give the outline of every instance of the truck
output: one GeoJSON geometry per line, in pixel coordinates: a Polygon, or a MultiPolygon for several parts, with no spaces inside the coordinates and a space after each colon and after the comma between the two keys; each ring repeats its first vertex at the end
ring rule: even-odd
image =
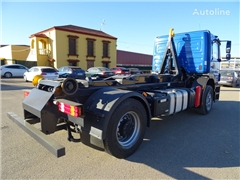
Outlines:
{"type": "Polygon", "coordinates": [[[173,28],[171,28],[168,35],[158,36],[155,40],[154,45],[152,67],[152,73],[146,74],[138,74],[123,76],[116,75],[102,79],[93,79],[89,78],[85,79],[61,78],[54,80],[47,80],[39,76],[34,77],[33,83],[35,87],[29,91],[24,91],[24,98],[22,105],[24,117],[19,116],[13,112],[7,112],[8,117],[33,138],[57,157],[61,157],[65,155],[65,148],[51,137],[51,134],[61,130],[66,131],[67,141],[74,142],[80,142],[91,147],[104,150],[111,155],[117,158],[126,158],[133,154],[139,147],[143,140],[146,129],[150,127],[152,118],[165,116],[176,115],[181,112],[190,109],[194,110],[199,114],[207,115],[211,111],[213,104],[219,100],[220,92],[220,87],[218,83],[218,78],[211,71],[211,63],[214,59],[220,62],[220,48],[221,42],[226,42],[226,59],[230,59],[231,41],[221,40],[208,30],[194,31],[175,34],[173,28]]]}

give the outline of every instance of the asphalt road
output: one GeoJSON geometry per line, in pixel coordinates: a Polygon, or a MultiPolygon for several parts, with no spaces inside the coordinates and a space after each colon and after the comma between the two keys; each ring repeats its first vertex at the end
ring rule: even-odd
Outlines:
{"type": "Polygon", "coordinates": [[[33,87],[31,83],[27,83],[20,79],[1,79],[1,162],[1,179],[240,179],[240,88],[222,87],[221,90],[220,101],[214,104],[212,111],[206,116],[196,114],[194,111],[188,110],[175,115],[152,121],[151,127],[147,129],[144,140],[140,147],[135,154],[126,159],[118,159],[113,157],[102,151],[97,150],[80,143],[68,142],[66,131],[60,131],[51,135],[52,138],[56,140],[66,148],[66,155],[62,157],[57,158],[50,153],[9,119],[6,114],[11,111],[23,117],[21,101],[23,100],[23,93],[22,89],[30,89],[33,87]]]}

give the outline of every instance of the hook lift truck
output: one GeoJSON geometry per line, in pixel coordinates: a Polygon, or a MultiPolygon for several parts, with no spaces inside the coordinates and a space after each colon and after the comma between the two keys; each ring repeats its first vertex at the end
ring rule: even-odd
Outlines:
{"type": "MultiPolygon", "coordinates": [[[[152,74],[145,74],[125,76],[114,76],[99,80],[94,80],[90,78],[85,80],[79,80],[68,78],[53,80],[47,80],[37,76],[33,79],[34,88],[30,92],[24,91],[25,98],[22,103],[24,114],[24,119],[12,112],[7,113],[8,117],[37,141],[57,157],[65,156],[65,148],[49,136],[53,133],[60,130],[67,130],[68,141],[81,142],[92,147],[104,149],[107,153],[118,158],[125,158],[133,154],[138,148],[143,140],[146,127],[150,127],[152,117],[158,117],[172,115],[187,109],[194,109],[201,114],[207,114],[211,111],[213,103],[219,99],[220,91],[220,87],[218,83],[219,76],[215,76],[211,71],[211,63],[215,60],[220,62],[220,45],[222,41],[216,36],[212,34],[207,30],[174,34],[172,27],[168,35],[156,37],[154,46],[152,70],[152,74]],[[74,138],[73,136],[80,134],[80,139],[74,138]],[[40,124],[40,129],[32,125],[36,124],[40,124]]],[[[231,41],[224,41],[226,44],[226,59],[230,60],[231,41]]]]}

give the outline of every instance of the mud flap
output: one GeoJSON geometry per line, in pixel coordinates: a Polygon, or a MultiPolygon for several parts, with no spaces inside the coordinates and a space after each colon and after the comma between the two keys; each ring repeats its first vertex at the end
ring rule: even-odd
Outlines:
{"type": "Polygon", "coordinates": [[[46,134],[54,133],[56,129],[57,122],[59,113],[58,108],[54,103],[53,105],[53,99],[51,99],[53,95],[53,93],[52,92],[48,92],[36,89],[32,89],[32,90],[29,94],[24,100],[22,104],[23,105],[24,113],[24,119],[35,118],[39,118],[41,125],[41,130],[46,134]]]}

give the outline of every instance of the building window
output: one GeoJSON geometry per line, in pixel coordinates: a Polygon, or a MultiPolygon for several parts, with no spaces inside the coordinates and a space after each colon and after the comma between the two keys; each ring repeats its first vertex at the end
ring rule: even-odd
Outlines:
{"type": "Polygon", "coordinates": [[[94,41],[92,41],[88,40],[87,43],[87,56],[94,56],[94,41]]]}
{"type": "Polygon", "coordinates": [[[48,50],[46,48],[46,41],[42,39],[40,40],[39,40],[38,44],[39,50],[39,54],[42,55],[48,55],[48,50]]]}
{"type": "Polygon", "coordinates": [[[102,66],[108,68],[109,68],[109,62],[102,62],[102,66]]]}
{"type": "Polygon", "coordinates": [[[86,38],[87,42],[87,57],[95,57],[94,52],[94,41],[96,41],[96,39],[90,38],[86,38]]]}
{"type": "Polygon", "coordinates": [[[69,62],[68,65],[71,66],[77,66],[77,62],[69,62]]]}
{"type": "Polygon", "coordinates": [[[69,55],[76,55],[76,40],[77,39],[69,38],[69,55]]]}
{"type": "Polygon", "coordinates": [[[77,51],[77,40],[78,36],[76,36],[68,35],[69,50],[68,56],[71,55],[78,56],[77,51]]]}
{"type": "Polygon", "coordinates": [[[71,66],[77,66],[77,63],[81,61],[77,59],[68,59],[67,62],[68,60],[68,65],[71,66]]]}
{"type": "Polygon", "coordinates": [[[109,57],[109,45],[110,41],[103,41],[103,58],[107,57],[108,59],[109,57]]]}
{"type": "Polygon", "coordinates": [[[92,60],[87,60],[87,69],[92,68],[90,67],[94,67],[94,61],[92,60]]]}

